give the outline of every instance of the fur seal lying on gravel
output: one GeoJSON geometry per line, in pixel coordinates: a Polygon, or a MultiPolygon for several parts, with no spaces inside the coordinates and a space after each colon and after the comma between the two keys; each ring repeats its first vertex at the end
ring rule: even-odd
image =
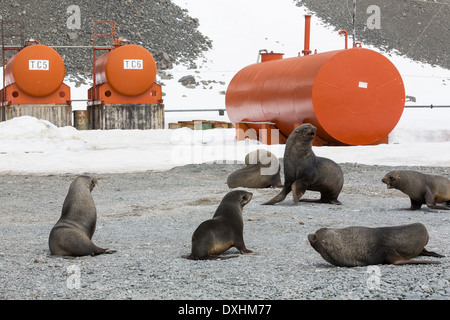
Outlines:
{"type": "Polygon", "coordinates": [[[90,255],[92,256],[104,253],[112,253],[116,250],[110,250],[97,247],[91,240],[95,231],[97,218],[95,205],[92,197],[91,192],[97,183],[97,179],[86,176],[78,176],[71,184],[67,195],[63,204],[62,213],[60,218],[51,230],[49,238],[49,246],[50,250],[53,255],[70,256],[83,256],[90,255]]]}
{"type": "Polygon", "coordinates": [[[269,151],[264,149],[259,149],[246,154],[245,161],[246,167],[235,171],[230,174],[227,179],[227,184],[229,188],[243,187],[248,188],[257,188],[280,187],[282,186],[280,174],[280,163],[276,156],[269,151]]]}
{"type": "Polygon", "coordinates": [[[294,203],[299,202],[299,200],[307,190],[318,191],[321,193],[321,198],[313,202],[338,204],[342,204],[337,199],[343,186],[344,181],[342,169],[333,161],[329,159],[321,157],[317,157],[312,150],[312,142],[316,133],[316,127],[310,124],[303,124],[295,129],[290,135],[286,142],[284,157],[284,170],[285,182],[283,188],[279,194],[264,204],[271,205],[284,200],[292,190],[294,203]]]}
{"type": "Polygon", "coordinates": [[[243,215],[242,217],[243,207],[252,199],[252,193],[240,190],[235,190],[226,194],[217,208],[213,218],[202,222],[193,233],[191,254],[185,258],[197,260],[208,259],[216,259],[225,258],[220,256],[216,257],[211,257],[211,255],[218,255],[226,251],[232,247],[236,247],[242,254],[250,253],[254,252],[246,248],[243,238],[243,215]]]}
{"type": "Polygon", "coordinates": [[[450,207],[436,205],[436,203],[445,203],[450,206],[450,181],[444,177],[433,175],[424,174],[416,171],[406,170],[394,170],[386,174],[382,180],[382,182],[386,184],[388,189],[393,188],[398,189],[410,197],[411,203],[410,210],[419,210],[424,203],[431,209],[437,209],[450,210],[450,207]]]}
{"type": "Polygon", "coordinates": [[[313,234],[308,234],[308,239],[311,245],[325,260],[334,265],[344,267],[350,267],[383,264],[424,264],[441,263],[436,261],[416,260],[409,260],[417,256],[422,255],[437,257],[444,257],[434,252],[429,252],[424,248],[428,241],[429,237],[427,230],[423,224],[419,223],[408,224],[410,225],[373,228],[357,226],[353,226],[339,229],[327,228],[321,228],[313,234]]]}

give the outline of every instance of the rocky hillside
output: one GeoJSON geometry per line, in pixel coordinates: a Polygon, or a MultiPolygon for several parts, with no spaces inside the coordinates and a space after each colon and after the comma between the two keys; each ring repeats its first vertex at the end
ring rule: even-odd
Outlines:
{"type": "MultiPolygon", "coordinates": [[[[65,61],[67,74],[80,80],[84,76],[90,80],[93,60],[92,42],[93,22],[101,20],[115,22],[116,37],[124,38],[135,44],[141,45],[149,50],[156,60],[159,72],[169,69],[176,63],[183,63],[195,69],[194,61],[205,51],[212,47],[213,42],[198,31],[199,21],[169,0],[123,0],[111,1],[65,0],[0,0],[0,16],[4,21],[13,20],[23,21],[24,27],[24,37],[36,39],[41,43],[52,46],[80,46],[80,48],[56,48],[65,61]]],[[[441,66],[450,69],[450,25],[448,21],[450,14],[449,0],[357,0],[356,29],[357,41],[388,49],[395,49],[414,59],[441,66]],[[377,5],[380,10],[380,22],[379,29],[368,28],[368,20],[373,13],[366,13],[370,5],[377,5]]],[[[338,30],[345,29],[351,34],[352,26],[352,0],[292,0],[294,5],[305,5],[315,16],[319,17],[338,30]]],[[[6,26],[5,33],[17,33],[17,30],[9,30],[6,26]]],[[[110,33],[104,28],[96,31],[102,33],[110,33]]],[[[11,40],[13,44],[17,44],[18,38],[11,40]]]]}
{"type": "MultiPolygon", "coordinates": [[[[150,51],[157,62],[158,70],[170,69],[174,63],[179,62],[189,65],[193,64],[196,58],[211,47],[212,42],[198,31],[199,21],[193,17],[188,16],[186,11],[174,4],[169,0],[129,0],[111,1],[65,0],[0,0],[0,15],[3,20],[16,20],[23,21],[24,27],[24,37],[36,39],[42,44],[53,46],[91,46],[93,39],[93,21],[114,21],[116,37],[128,39],[131,43],[141,45],[150,51]]],[[[92,48],[55,48],[63,58],[66,66],[66,74],[76,77],[78,74],[91,77],[93,54],[92,48]]],[[[110,24],[98,25],[96,33],[110,33],[110,24]]],[[[17,33],[17,24],[13,25],[5,25],[5,33],[17,33]]],[[[15,39],[6,39],[15,46],[19,40],[15,39]]]]}
{"type": "MultiPolygon", "coordinates": [[[[450,0],[357,0],[355,25],[356,41],[373,45],[378,48],[395,49],[412,59],[444,67],[450,70],[450,0]],[[379,24],[377,27],[375,19],[379,12],[379,24]]],[[[351,36],[352,30],[353,0],[294,0],[297,4],[306,6],[312,14],[319,17],[337,30],[346,29],[351,36]]]]}

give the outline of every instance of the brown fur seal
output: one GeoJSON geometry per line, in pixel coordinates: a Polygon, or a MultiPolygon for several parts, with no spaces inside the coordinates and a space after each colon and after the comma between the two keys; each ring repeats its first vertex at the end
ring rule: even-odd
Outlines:
{"type": "Polygon", "coordinates": [[[444,257],[436,253],[427,251],[424,247],[427,243],[429,238],[427,230],[423,224],[419,223],[414,223],[409,225],[388,227],[373,228],[354,226],[339,229],[327,228],[321,228],[313,234],[308,234],[308,239],[311,245],[325,260],[334,265],[344,267],[349,267],[382,264],[412,264],[441,263],[436,261],[416,260],[409,260],[420,255],[424,255],[436,257],[444,257]]]}
{"type": "Polygon", "coordinates": [[[286,142],[284,157],[284,170],[285,182],[283,188],[279,194],[264,204],[270,205],[284,200],[292,190],[294,203],[300,202],[299,200],[307,190],[318,191],[321,193],[321,198],[314,202],[324,203],[341,204],[337,198],[343,186],[344,180],[341,168],[333,161],[329,159],[321,157],[317,157],[312,150],[312,142],[316,133],[316,127],[310,124],[303,124],[295,129],[290,135],[286,142]]]}
{"type": "Polygon", "coordinates": [[[49,246],[50,250],[53,255],[70,256],[75,256],[96,255],[104,253],[111,253],[116,252],[97,247],[91,240],[95,230],[97,217],[96,212],[96,208],[92,197],[91,192],[97,183],[97,179],[86,176],[78,176],[71,184],[63,205],[61,217],[51,230],[49,238],[49,246]]]}
{"type": "Polygon", "coordinates": [[[227,180],[227,184],[229,188],[243,187],[248,188],[259,188],[280,187],[282,186],[280,174],[280,166],[279,161],[276,156],[269,151],[262,149],[253,151],[246,155],[245,160],[246,167],[235,171],[228,176],[227,180]]]}
{"type": "Polygon", "coordinates": [[[433,175],[424,174],[416,171],[406,170],[395,170],[386,174],[382,181],[383,183],[387,184],[387,188],[394,188],[401,191],[410,197],[411,203],[410,210],[419,210],[424,203],[431,209],[439,209],[450,210],[450,208],[448,207],[436,205],[436,203],[445,203],[450,206],[450,181],[444,177],[433,175]]]}
{"type": "Polygon", "coordinates": [[[244,227],[242,214],[243,208],[252,198],[252,193],[240,190],[235,190],[226,194],[217,208],[213,218],[202,222],[193,233],[191,254],[185,258],[197,260],[206,259],[215,259],[224,257],[211,257],[211,255],[218,255],[226,251],[232,247],[236,247],[242,254],[254,252],[246,248],[243,238],[243,227],[244,227]]]}

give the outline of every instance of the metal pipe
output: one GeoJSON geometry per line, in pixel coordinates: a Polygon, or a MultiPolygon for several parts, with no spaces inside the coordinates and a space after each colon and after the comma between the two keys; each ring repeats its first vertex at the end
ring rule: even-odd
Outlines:
{"type": "Polygon", "coordinates": [[[352,24],[353,40],[353,47],[357,46],[356,45],[356,33],[355,28],[356,12],[356,0],[354,0],[353,3],[353,7],[352,24]]]}
{"type": "Polygon", "coordinates": [[[226,109],[171,109],[169,110],[165,110],[165,112],[195,112],[212,111],[226,111],[226,109]]]}
{"type": "Polygon", "coordinates": [[[258,53],[258,57],[256,63],[259,63],[260,61],[261,53],[264,52],[268,53],[268,50],[266,49],[260,49],[258,53]]]}
{"type": "Polygon", "coordinates": [[[224,115],[226,109],[187,109],[183,110],[165,110],[165,112],[201,112],[214,111],[218,111],[219,113],[219,115],[224,115]]]}
{"type": "Polygon", "coordinates": [[[339,33],[340,36],[343,32],[345,36],[345,49],[348,49],[348,34],[346,30],[340,30],[339,33]]]}
{"type": "Polygon", "coordinates": [[[430,104],[432,105],[424,105],[410,106],[406,105],[403,107],[408,108],[431,108],[429,109],[436,108],[450,108],[450,105],[436,105],[430,104]]]}
{"type": "MultiPolygon", "coordinates": [[[[49,45],[49,47],[54,48],[91,48],[92,50],[93,46],[76,46],[60,45],[49,45]]],[[[105,47],[105,51],[107,49],[111,49],[109,47],[105,47]]]]}
{"type": "Polygon", "coordinates": [[[310,45],[310,25],[311,15],[307,14],[305,16],[305,27],[304,46],[304,50],[301,52],[305,55],[307,55],[311,54],[310,45]]]}

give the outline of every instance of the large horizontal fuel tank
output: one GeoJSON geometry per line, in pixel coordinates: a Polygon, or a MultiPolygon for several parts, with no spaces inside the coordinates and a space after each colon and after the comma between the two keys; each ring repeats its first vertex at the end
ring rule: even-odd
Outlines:
{"type": "Polygon", "coordinates": [[[333,51],[258,63],[245,67],[234,76],[226,91],[226,107],[229,118],[233,124],[244,122],[272,122],[286,138],[301,123],[311,123],[318,128],[317,136],[331,144],[362,145],[374,143],[386,137],[398,123],[404,109],[405,93],[402,79],[396,67],[384,56],[372,50],[359,47],[333,51]]]}
{"type": "MultiPolygon", "coordinates": [[[[65,65],[60,55],[52,48],[48,46],[39,44],[35,44],[23,48],[11,58],[10,58],[5,67],[5,86],[15,84],[20,91],[31,97],[45,97],[57,91],[63,83],[65,75],[65,65]]],[[[15,95],[19,95],[21,92],[16,91],[15,95]]],[[[67,95],[66,100],[70,98],[67,95]]]]}

